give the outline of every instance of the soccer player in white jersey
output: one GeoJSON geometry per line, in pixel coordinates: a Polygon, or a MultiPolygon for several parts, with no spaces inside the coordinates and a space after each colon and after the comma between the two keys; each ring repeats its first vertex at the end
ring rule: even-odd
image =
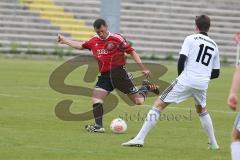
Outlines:
{"type": "MultiPolygon", "coordinates": [[[[238,114],[235,121],[234,128],[232,132],[232,137],[231,150],[232,160],[240,160],[240,113],[238,113],[238,114]]],[[[228,100],[228,104],[231,109],[236,110],[238,103],[238,99],[237,92],[239,91],[240,87],[240,62],[237,67],[234,75],[232,84],[229,95],[228,100]]]]}
{"type": "Polygon", "coordinates": [[[207,32],[209,31],[210,23],[210,19],[207,15],[202,15],[196,17],[195,21],[197,34],[193,34],[186,37],[182,46],[180,53],[180,57],[178,63],[178,73],[179,75],[176,79],[162,94],[154,103],[151,110],[149,112],[141,129],[135,138],[121,145],[126,146],[135,146],[139,147],[143,146],[145,138],[149,131],[157,122],[159,118],[160,114],[169,104],[174,103],[179,103],[191,97],[195,99],[196,111],[199,115],[200,120],[203,128],[206,132],[208,136],[209,140],[209,148],[214,150],[219,149],[219,147],[215,137],[212,121],[210,116],[206,109],[206,97],[208,86],[209,80],[219,77],[220,68],[219,53],[217,45],[208,35],[207,32]]]}

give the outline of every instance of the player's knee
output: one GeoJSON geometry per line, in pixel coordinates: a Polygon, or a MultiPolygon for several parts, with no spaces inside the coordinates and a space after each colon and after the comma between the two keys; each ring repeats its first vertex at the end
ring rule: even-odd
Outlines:
{"type": "Polygon", "coordinates": [[[157,108],[161,111],[165,109],[169,103],[166,103],[161,100],[159,98],[154,102],[153,106],[157,108]]]}
{"type": "Polygon", "coordinates": [[[144,103],[144,99],[140,98],[136,98],[135,100],[134,98],[134,102],[133,100],[134,104],[138,105],[142,105],[144,103]]]}
{"type": "Polygon", "coordinates": [[[92,103],[94,104],[99,103],[103,103],[103,100],[99,98],[92,97],[92,103]]]}
{"type": "Polygon", "coordinates": [[[196,112],[199,114],[206,112],[207,112],[206,108],[204,108],[200,105],[196,105],[196,112]]]}
{"type": "Polygon", "coordinates": [[[196,111],[198,114],[202,113],[202,110],[197,108],[196,111]]]}
{"type": "Polygon", "coordinates": [[[235,129],[232,131],[232,137],[231,135],[232,142],[239,141],[240,141],[240,132],[235,129]]]}
{"type": "Polygon", "coordinates": [[[142,105],[143,103],[144,102],[138,101],[134,103],[137,105],[142,105]]]}

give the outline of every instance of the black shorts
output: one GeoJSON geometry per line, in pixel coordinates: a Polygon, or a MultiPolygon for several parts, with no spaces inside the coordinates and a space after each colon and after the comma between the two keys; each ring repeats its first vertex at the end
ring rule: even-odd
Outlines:
{"type": "Polygon", "coordinates": [[[115,88],[124,93],[125,94],[133,94],[138,92],[138,90],[133,83],[126,70],[122,67],[118,67],[118,68],[113,69],[109,71],[102,73],[101,74],[98,78],[98,80],[96,84],[96,88],[100,88],[105,90],[109,92],[112,92],[115,88]]]}

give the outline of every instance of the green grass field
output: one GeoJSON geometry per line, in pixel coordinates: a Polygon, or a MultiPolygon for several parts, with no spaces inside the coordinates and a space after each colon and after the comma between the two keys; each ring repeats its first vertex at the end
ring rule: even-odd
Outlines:
{"type": "MultiPolygon", "coordinates": [[[[51,89],[48,83],[49,77],[53,70],[65,61],[9,59],[0,58],[0,160],[45,160],[49,159],[54,160],[109,160],[115,159],[124,160],[129,159],[142,160],[146,159],[159,160],[230,160],[230,133],[236,114],[228,109],[226,103],[233,72],[233,67],[222,67],[221,78],[211,82],[208,94],[208,110],[212,117],[218,141],[221,148],[219,151],[211,151],[207,149],[207,138],[200,124],[198,116],[195,112],[192,99],[178,105],[174,104],[164,111],[164,114],[170,117],[173,115],[181,115],[185,117],[178,121],[170,119],[162,119],[150,133],[146,139],[144,148],[126,148],[119,145],[134,136],[139,130],[143,122],[135,118],[127,122],[128,126],[127,134],[114,134],[110,132],[109,125],[112,119],[127,114],[132,115],[139,113],[143,116],[147,113],[156,97],[150,98],[145,102],[145,106],[130,107],[121,100],[117,108],[105,116],[104,123],[108,131],[104,134],[92,134],[88,133],[84,130],[84,126],[92,121],[78,122],[80,121],[63,121],[57,118],[54,111],[55,105],[61,100],[68,99],[72,99],[76,100],[71,109],[75,113],[87,111],[91,108],[91,99],[87,97],[81,97],[61,94],[51,89]]],[[[72,73],[67,81],[72,84],[78,86],[83,84],[82,79],[85,68],[81,67],[76,70],[72,73]]],[[[176,65],[165,63],[169,70],[161,79],[169,82],[175,78],[176,74],[176,65]]],[[[94,83],[89,84],[84,82],[84,85],[92,88],[94,83]]]]}

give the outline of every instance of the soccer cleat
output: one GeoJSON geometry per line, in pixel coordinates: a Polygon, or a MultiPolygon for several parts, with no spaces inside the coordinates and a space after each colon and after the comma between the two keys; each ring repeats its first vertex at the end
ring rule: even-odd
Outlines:
{"type": "Polygon", "coordinates": [[[159,95],[160,91],[159,90],[159,86],[153,83],[151,83],[147,80],[143,80],[142,85],[147,87],[147,89],[151,92],[156,93],[154,94],[159,95]]]}
{"type": "Polygon", "coordinates": [[[209,146],[208,149],[211,150],[219,150],[221,148],[216,144],[210,144],[209,142],[209,146]]]}
{"type": "Polygon", "coordinates": [[[100,133],[104,133],[105,131],[105,129],[101,126],[97,124],[92,124],[94,125],[86,125],[85,128],[88,132],[100,133]]]}
{"type": "Polygon", "coordinates": [[[127,142],[123,143],[122,142],[122,146],[136,147],[143,147],[144,143],[144,141],[143,140],[133,139],[127,142]]]}

